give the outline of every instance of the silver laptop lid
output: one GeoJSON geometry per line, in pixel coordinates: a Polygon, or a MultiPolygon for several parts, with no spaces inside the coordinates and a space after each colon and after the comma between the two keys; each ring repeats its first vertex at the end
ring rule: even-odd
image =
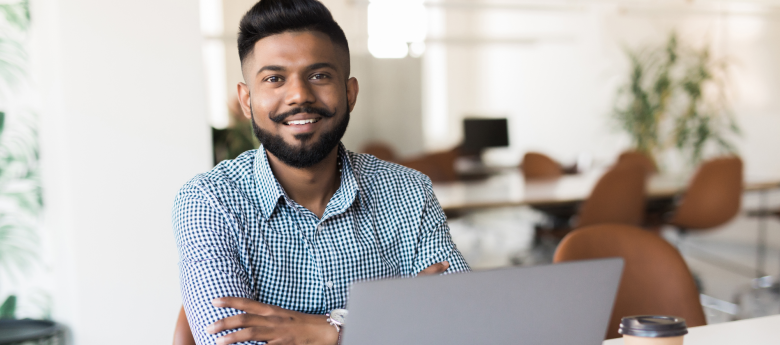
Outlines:
{"type": "Polygon", "coordinates": [[[411,279],[394,279],[357,283],[351,288],[348,304],[349,314],[343,336],[343,345],[426,344],[514,344],[553,345],[572,344],[597,345],[603,342],[623,267],[623,259],[611,258],[520,268],[514,268],[411,279]]]}

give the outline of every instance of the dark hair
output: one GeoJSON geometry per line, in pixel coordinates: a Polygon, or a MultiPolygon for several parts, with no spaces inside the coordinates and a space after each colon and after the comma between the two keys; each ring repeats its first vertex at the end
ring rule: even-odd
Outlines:
{"type": "Polygon", "coordinates": [[[256,42],[269,36],[286,32],[313,31],[321,32],[329,37],[334,44],[346,51],[347,57],[347,74],[349,74],[349,49],[346,37],[342,29],[334,20],[329,10],[320,2],[316,0],[261,0],[250,9],[240,21],[238,39],[239,56],[242,64],[245,58],[252,53],[256,42]]]}

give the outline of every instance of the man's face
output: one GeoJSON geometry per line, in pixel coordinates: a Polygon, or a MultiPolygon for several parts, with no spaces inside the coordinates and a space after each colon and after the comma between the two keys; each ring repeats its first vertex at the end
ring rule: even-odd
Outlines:
{"type": "Polygon", "coordinates": [[[296,167],[305,167],[318,163],[338,144],[348,121],[349,113],[354,107],[358,90],[357,80],[353,78],[347,79],[347,53],[334,44],[327,36],[318,32],[305,31],[301,32],[287,32],[263,38],[256,43],[252,54],[246,58],[243,64],[244,83],[238,84],[238,93],[244,115],[253,120],[256,134],[269,152],[287,164],[296,167]]]}

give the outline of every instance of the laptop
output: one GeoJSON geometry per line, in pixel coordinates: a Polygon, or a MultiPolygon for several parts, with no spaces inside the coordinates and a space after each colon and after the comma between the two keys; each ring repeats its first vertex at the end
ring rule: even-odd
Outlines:
{"type": "Polygon", "coordinates": [[[430,276],[411,279],[392,279],[357,283],[352,286],[347,307],[349,313],[342,340],[343,345],[452,344],[495,344],[566,345],[570,344],[599,345],[603,342],[622,271],[623,261],[620,257],[519,268],[513,268],[438,276],[430,276]]]}

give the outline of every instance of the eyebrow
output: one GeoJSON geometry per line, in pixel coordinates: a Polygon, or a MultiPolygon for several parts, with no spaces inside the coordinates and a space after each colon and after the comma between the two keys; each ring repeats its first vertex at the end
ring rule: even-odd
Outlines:
{"type": "Polygon", "coordinates": [[[259,74],[264,71],[270,71],[281,72],[286,70],[287,69],[283,67],[278,65],[266,65],[268,66],[264,66],[257,71],[256,75],[259,74]]]}
{"type": "Polygon", "coordinates": [[[308,67],[309,70],[312,70],[324,68],[329,68],[335,70],[337,70],[336,66],[330,63],[324,62],[320,62],[322,63],[316,63],[309,66],[308,67]]]}
{"type": "MultiPolygon", "coordinates": [[[[336,66],[330,63],[326,62],[322,62],[318,63],[315,63],[307,67],[308,70],[312,70],[324,68],[329,68],[335,70],[337,70],[336,66]]],[[[267,65],[259,69],[256,75],[264,71],[284,72],[286,69],[285,67],[277,65],[267,65]]]]}

